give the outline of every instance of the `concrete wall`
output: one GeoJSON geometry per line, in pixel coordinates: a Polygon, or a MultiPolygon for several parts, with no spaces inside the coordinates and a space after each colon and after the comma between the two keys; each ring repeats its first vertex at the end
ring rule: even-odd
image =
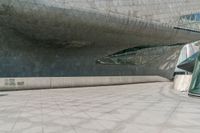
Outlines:
{"type": "MultiPolygon", "coordinates": [[[[166,77],[170,79],[172,78],[176,64],[177,59],[179,55],[179,50],[183,46],[169,46],[153,48],[142,50],[135,55],[131,56],[124,57],[124,60],[128,60],[134,62],[141,62],[139,63],[130,63],[118,65],[114,65],[106,64],[108,65],[99,64],[95,62],[108,54],[98,53],[100,52],[109,52],[113,47],[112,45],[108,47],[91,47],[71,48],[67,48],[64,46],[54,45],[56,46],[49,46],[39,42],[37,43],[20,37],[16,35],[16,33],[11,30],[8,30],[4,28],[0,28],[0,65],[0,77],[61,77],[94,76],[105,76],[140,75],[158,75],[166,77]]],[[[117,49],[121,47],[115,47],[117,49]]]]}
{"type": "Polygon", "coordinates": [[[60,88],[79,87],[95,86],[112,85],[120,85],[127,84],[140,83],[159,82],[169,82],[169,80],[168,79],[157,76],[119,76],[117,77],[113,76],[111,77],[54,77],[48,78],[50,77],[42,78],[0,78],[0,91],[5,91],[20,90],[39,89],[47,89],[60,88]]]}

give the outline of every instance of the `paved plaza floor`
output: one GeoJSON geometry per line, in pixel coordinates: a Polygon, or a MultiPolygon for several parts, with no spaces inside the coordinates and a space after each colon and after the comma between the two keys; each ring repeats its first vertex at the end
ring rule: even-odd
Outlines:
{"type": "Polygon", "coordinates": [[[38,90],[5,92],[0,92],[0,133],[200,133],[200,99],[196,98],[188,97],[186,93],[178,92],[172,89],[172,83],[168,82],[163,82],[161,83],[135,84],[133,85],[109,86],[64,89],[38,90]]]}

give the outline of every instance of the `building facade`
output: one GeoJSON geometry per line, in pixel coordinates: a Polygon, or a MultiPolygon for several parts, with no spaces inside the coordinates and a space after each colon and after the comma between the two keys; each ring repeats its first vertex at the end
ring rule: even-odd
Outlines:
{"type": "MultiPolygon", "coordinates": [[[[121,0],[53,0],[1,0],[0,3],[0,60],[0,77],[38,77],[65,76],[69,77],[74,76],[112,76],[135,75],[160,75],[171,79],[172,78],[180,50],[184,44],[196,41],[200,39],[200,27],[199,23],[200,5],[200,0],[127,0],[129,1],[121,0]],[[133,61],[138,63],[112,64],[101,62],[106,57],[115,55],[121,53],[125,54],[131,50],[136,53],[136,57],[132,56],[133,61]],[[144,61],[137,61],[142,59],[144,61]]],[[[125,55],[123,61],[128,59],[125,55]]]]}

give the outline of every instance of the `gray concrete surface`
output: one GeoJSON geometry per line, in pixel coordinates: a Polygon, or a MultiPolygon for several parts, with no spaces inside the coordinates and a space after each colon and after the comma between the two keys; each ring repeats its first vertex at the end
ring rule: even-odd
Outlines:
{"type": "Polygon", "coordinates": [[[42,77],[22,78],[0,78],[0,91],[11,91],[20,90],[39,89],[61,88],[80,87],[97,86],[110,85],[119,85],[126,84],[141,83],[160,82],[165,82],[169,81],[168,79],[158,76],[111,76],[107,77],[103,76],[98,76],[100,77],[42,77]]]}
{"type": "Polygon", "coordinates": [[[129,85],[115,86],[93,87],[70,89],[46,90],[23,91],[11,92],[1,92],[0,101],[0,133],[199,133],[200,129],[200,122],[199,124],[200,114],[199,99],[188,97],[186,93],[176,92],[173,88],[173,83],[169,82],[157,83],[145,84],[129,85]]]}

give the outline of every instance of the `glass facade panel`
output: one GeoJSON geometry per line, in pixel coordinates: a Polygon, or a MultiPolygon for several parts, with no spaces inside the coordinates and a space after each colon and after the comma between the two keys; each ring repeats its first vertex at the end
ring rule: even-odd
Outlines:
{"type": "Polygon", "coordinates": [[[181,16],[178,24],[178,27],[181,28],[192,30],[196,31],[200,31],[200,13],[194,13],[196,14],[192,14],[181,16]]]}
{"type": "Polygon", "coordinates": [[[200,55],[199,55],[197,60],[196,61],[195,69],[194,69],[192,81],[190,86],[189,95],[191,95],[200,96],[200,55]]]}

